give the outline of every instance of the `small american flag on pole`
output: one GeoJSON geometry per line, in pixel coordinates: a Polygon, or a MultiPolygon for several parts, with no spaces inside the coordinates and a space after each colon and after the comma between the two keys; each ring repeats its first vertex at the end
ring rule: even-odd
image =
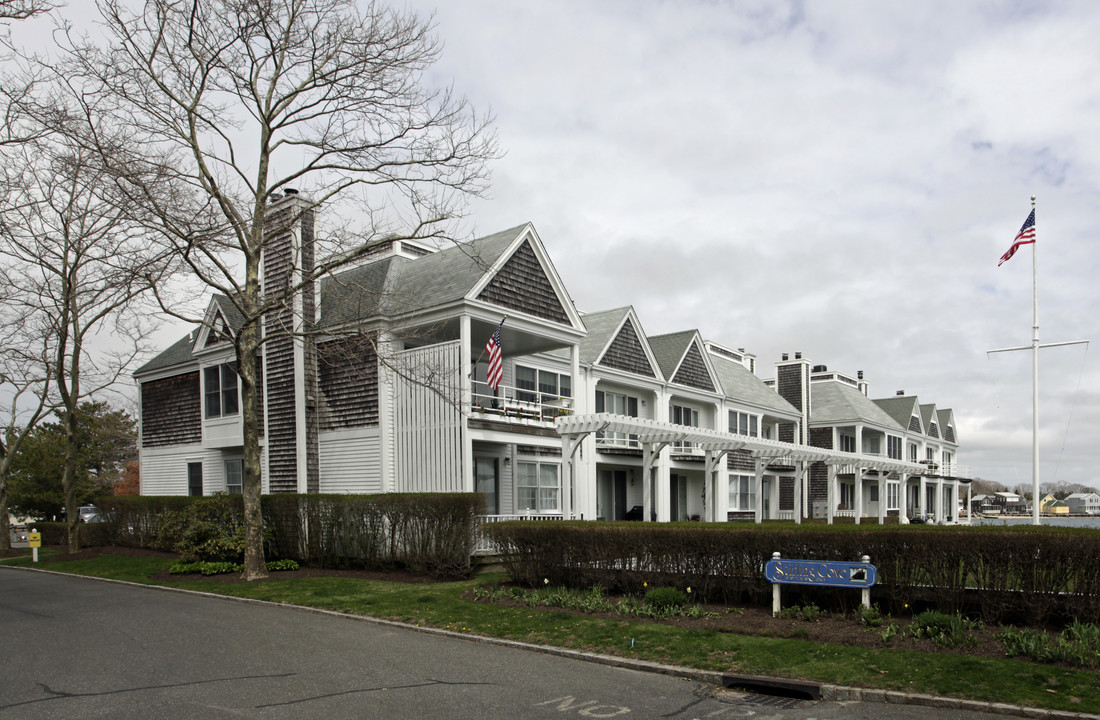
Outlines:
{"type": "Polygon", "coordinates": [[[1001,256],[998,266],[1010,259],[1021,245],[1035,242],[1035,211],[1033,208],[1016,237],[1011,247],[1001,256]]]}
{"type": "Polygon", "coordinates": [[[502,326],[498,326],[488,341],[485,349],[488,356],[488,361],[487,382],[490,388],[495,391],[502,380],[503,375],[502,362],[502,352],[500,332],[502,326]]]}

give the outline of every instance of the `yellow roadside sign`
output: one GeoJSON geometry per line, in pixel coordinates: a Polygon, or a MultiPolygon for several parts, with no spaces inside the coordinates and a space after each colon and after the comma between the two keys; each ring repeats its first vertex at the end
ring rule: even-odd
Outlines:
{"type": "Polygon", "coordinates": [[[41,532],[31,532],[28,535],[29,548],[37,548],[41,547],[41,532]]]}

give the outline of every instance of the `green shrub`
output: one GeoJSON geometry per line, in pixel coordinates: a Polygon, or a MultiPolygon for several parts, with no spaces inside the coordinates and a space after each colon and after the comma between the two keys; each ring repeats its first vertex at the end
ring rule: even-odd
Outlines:
{"type": "Polygon", "coordinates": [[[914,616],[912,623],[906,631],[909,636],[915,638],[929,638],[939,647],[953,647],[976,644],[976,638],[965,633],[969,631],[981,630],[983,626],[981,622],[966,618],[957,613],[951,615],[932,610],[928,610],[914,616]]]}
{"type": "Polygon", "coordinates": [[[804,606],[795,605],[781,610],[778,617],[790,619],[797,619],[809,622],[819,622],[827,613],[815,604],[812,603],[804,606]]]}
{"type": "Polygon", "coordinates": [[[687,604],[687,597],[685,593],[677,588],[669,587],[656,587],[650,589],[645,593],[644,602],[650,606],[665,611],[682,608],[687,604]]]}
{"type": "Polygon", "coordinates": [[[239,502],[232,502],[227,494],[217,494],[208,497],[198,498],[181,510],[167,512],[160,522],[161,545],[166,545],[174,539],[175,543],[172,549],[179,554],[184,561],[239,563],[243,558],[244,544],[243,516],[239,502]]]}
{"type": "Polygon", "coordinates": [[[1006,628],[995,637],[1003,643],[1006,655],[1013,657],[1025,657],[1034,661],[1046,663],[1058,662],[1082,668],[1100,668],[1100,626],[1080,623],[1076,621],[1057,636],[1053,636],[1041,630],[1006,628]]]}
{"type": "Polygon", "coordinates": [[[871,628],[876,628],[881,627],[885,619],[878,606],[874,605],[867,607],[861,606],[856,612],[856,616],[861,625],[871,628]]]}

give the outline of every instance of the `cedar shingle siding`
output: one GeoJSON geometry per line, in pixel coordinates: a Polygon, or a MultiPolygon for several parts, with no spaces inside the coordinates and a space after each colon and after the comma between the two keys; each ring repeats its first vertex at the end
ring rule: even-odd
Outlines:
{"type": "Polygon", "coordinates": [[[479,295],[479,299],[504,307],[515,309],[546,319],[569,325],[569,320],[528,241],[524,242],[479,295]]]}
{"type": "Polygon", "coordinates": [[[745,474],[755,474],[755,464],[752,456],[751,451],[740,450],[738,451],[733,451],[727,454],[727,469],[733,471],[745,474]]]}
{"type": "Polygon", "coordinates": [[[697,344],[692,343],[673,379],[676,383],[712,392],[715,390],[703,358],[697,344]]]}
{"type": "MultiPolygon", "coordinates": [[[[297,492],[297,440],[295,384],[297,380],[294,353],[295,338],[286,333],[294,328],[293,309],[287,305],[265,315],[267,381],[266,390],[268,476],[270,493],[297,492]]],[[[266,218],[267,240],[264,255],[265,297],[269,299],[284,294],[292,281],[296,260],[305,268],[312,267],[313,211],[302,212],[300,223],[301,239],[305,249],[301,258],[291,257],[294,246],[292,227],[274,232],[293,220],[293,213],[301,212],[300,206],[288,201],[284,207],[272,209],[266,218]]],[[[307,414],[306,430],[307,472],[307,489],[316,493],[318,486],[316,456],[316,420],[307,414]]],[[[309,343],[305,343],[304,365],[301,369],[308,395],[315,386],[315,361],[309,343]]],[[[301,292],[303,317],[309,319],[314,318],[314,300],[311,286],[307,285],[301,292]]]]}
{"type": "Polygon", "coordinates": [[[648,377],[656,377],[645,355],[643,347],[631,321],[627,320],[614,340],[610,345],[598,364],[604,366],[648,377]]]}
{"type": "Polygon", "coordinates": [[[378,359],[372,342],[373,336],[367,337],[350,337],[319,343],[317,349],[321,404],[319,413],[319,424],[322,431],[354,427],[379,426],[378,402],[378,359]]]}
{"type": "Polygon", "coordinates": [[[949,442],[954,443],[956,442],[954,428],[948,425],[945,430],[945,435],[944,439],[949,442]]]}
{"type": "MultiPolygon", "coordinates": [[[[810,507],[806,511],[812,513],[814,501],[828,501],[828,467],[824,463],[816,462],[810,465],[808,475],[810,507]]],[[[833,433],[832,428],[810,428],[808,445],[815,447],[827,449],[833,449],[833,433]]]]}
{"type": "Polygon", "coordinates": [[[142,447],[161,447],[179,445],[196,444],[201,442],[201,392],[198,370],[175,376],[141,383],[142,447]]]}
{"type": "Polygon", "coordinates": [[[916,416],[910,416],[908,427],[908,431],[919,433],[920,431],[920,419],[916,416]]]}
{"type": "Polygon", "coordinates": [[[780,396],[800,411],[804,409],[802,406],[803,368],[802,364],[794,364],[777,367],[777,390],[780,396]]]}
{"type": "Polygon", "coordinates": [[[937,424],[934,422],[930,424],[929,429],[928,436],[935,438],[940,438],[937,424]]]}

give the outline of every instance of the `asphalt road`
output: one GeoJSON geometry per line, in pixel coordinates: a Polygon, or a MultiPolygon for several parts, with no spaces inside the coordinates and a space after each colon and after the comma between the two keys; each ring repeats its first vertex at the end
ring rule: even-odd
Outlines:
{"type": "Polygon", "coordinates": [[[747,696],[687,680],[381,625],[348,617],[103,582],[83,578],[0,568],[0,635],[8,649],[0,660],[0,718],[157,718],[382,718],[395,720],[433,718],[492,720],[499,718],[736,718],[820,720],[897,718],[903,720],[992,718],[996,716],[913,706],[803,701],[747,696]]]}

